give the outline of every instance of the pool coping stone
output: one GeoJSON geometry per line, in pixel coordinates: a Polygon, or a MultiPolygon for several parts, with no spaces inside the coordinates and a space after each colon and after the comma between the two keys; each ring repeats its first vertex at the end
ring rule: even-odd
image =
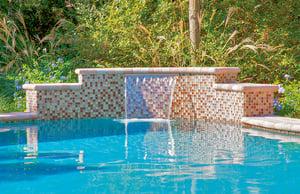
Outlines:
{"type": "Polygon", "coordinates": [[[263,130],[281,133],[297,135],[300,135],[300,119],[296,119],[292,118],[279,116],[275,115],[270,115],[266,116],[248,117],[243,117],[241,120],[243,126],[251,128],[263,129],[263,130]]]}
{"type": "Polygon", "coordinates": [[[82,83],[55,83],[51,84],[25,84],[23,85],[23,89],[28,90],[78,90],[82,89],[82,83]]]}
{"type": "Polygon", "coordinates": [[[37,113],[25,112],[14,112],[10,113],[0,113],[0,123],[3,122],[10,122],[27,121],[31,121],[36,120],[38,119],[38,115],[37,113]]]}
{"type": "Polygon", "coordinates": [[[262,91],[260,92],[266,91],[270,91],[275,92],[273,91],[278,91],[279,87],[278,85],[266,84],[262,84],[244,83],[217,83],[219,84],[214,84],[213,88],[216,90],[234,91],[240,92],[251,91],[262,91]]]}

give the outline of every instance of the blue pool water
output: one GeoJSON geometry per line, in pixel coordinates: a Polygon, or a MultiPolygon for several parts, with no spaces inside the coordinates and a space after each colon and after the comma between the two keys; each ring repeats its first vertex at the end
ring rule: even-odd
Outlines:
{"type": "Polygon", "coordinates": [[[48,121],[13,124],[0,124],[0,193],[102,193],[138,193],[142,192],[155,193],[293,193],[300,192],[300,149],[299,138],[273,134],[264,132],[264,136],[257,136],[255,132],[246,132],[239,127],[215,123],[180,121],[159,121],[155,122],[145,121],[128,122],[111,120],[67,120],[65,121],[48,121]],[[288,139],[294,142],[284,142],[288,139]]]}

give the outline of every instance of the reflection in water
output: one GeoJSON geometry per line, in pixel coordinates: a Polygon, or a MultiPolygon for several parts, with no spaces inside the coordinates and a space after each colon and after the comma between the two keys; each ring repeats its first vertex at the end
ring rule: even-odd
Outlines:
{"type": "MultiPolygon", "coordinates": [[[[176,153],[180,153],[180,161],[191,162],[195,162],[199,164],[230,163],[242,163],[244,137],[239,127],[238,126],[226,125],[218,123],[203,122],[197,121],[192,122],[186,121],[174,121],[176,122],[154,123],[151,124],[151,129],[155,131],[161,131],[165,130],[168,132],[164,134],[150,133],[149,131],[145,135],[144,142],[144,146],[148,149],[161,150],[162,154],[164,149],[165,156],[174,157],[176,153]]],[[[156,152],[149,150],[147,151],[150,152],[155,156],[156,152]]]]}
{"type": "Polygon", "coordinates": [[[175,143],[172,132],[172,128],[171,126],[170,119],[167,123],[168,127],[168,131],[169,137],[168,145],[172,146],[171,147],[168,151],[168,152],[170,155],[171,156],[175,156],[175,143]]]}
{"type": "MultiPolygon", "coordinates": [[[[22,159],[31,160],[37,158],[41,159],[44,158],[58,159],[69,158],[77,158],[78,163],[83,163],[83,150],[79,151],[79,154],[68,153],[59,151],[46,153],[38,150],[39,143],[48,142],[52,142],[75,139],[79,139],[103,136],[118,135],[124,135],[123,124],[118,123],[111,120],[66,120],[64,121],[45,121],[33,122],[32,124],[24,123],[0,124],[0,146],[17,145],[23,145],[17,147],[18,152],[14,151],[8,155],[0,152],[0,161],[15,159],[22,159]]],[[[33,161],[27,161],[30,163],[33,161]]]]}
{"type": "Polygon", "coordinates": [[[208,192],[207,188],[214,189],[219,193],[226,192],[232,193],[263,192],[272,191],[272,185],[278,183],[288,185],[291,175],[299,183],[299,154],[300,146],[296,143],[282,143],[288,141],[297,142],[298,138],[289,136],[280,136],[265,132],[261,134],[256,131],[243,130],[238,126],[198,121],[176,121],[162,120],[148,121],[134,120],[127,122],[108,120],[68,120],[64,121],[53,121],[35,122],[31,124],[12,124],[0,127],[0,180],[5,179],[5,184],[25,180],[29,180],[26,185],[31,188],[31,182],[36,185],[43,181],[42,177],[47,176],[47,185],[54,185],[59,181],[65,183],[68,176],[72,176],[72,186],[76,183],[86,186],[82,190],[100,187],[102,192],[110,192],[114,191],[122,193],[139,191],[149,192],[149,184],[153,192],[167,191],[171,189],[180,193],[184,192],[191,193],[208,192]],[[51,179],[50,175],[57,175],[51,179]]]}
{"type": "Polygon", "coordinates": [[[38,126],[34,126],[26,128],[27,136],[27,145],[28,146],[24,147],[24,151],[27,152],[27,157],[23,159],[30,159],[35,158],[36,154],[37,156],[38,146],[38,126]]]}
{"type": "Polygon", "coordinates": [[[101,170],[106,171],[105,167],[96,167],[94,166],[90,167],[86,167],[80,168],[80,166],[72,164],[54,164],[43,162],[34,162],[26,163],[19,162],[15,163],[3,163],[5,164],[0,163],[0,183],[3,182],[11,182],[29,180],[33,180],[37,179],[42,176],[49,175],[54,175],[67,173],[74,172],[78,170],[85,171],[97,171],[101,170]]]}
{"type": "MultiPolygon", "coordinates": [[[[244,137],[239,127],[225,124],[199,121],[189,121],[183,120],[181,121],[177,121],[162,123],[152,123],[151,127],[156,133],[148,131],[145,135],[143,145],[148,160],[157,160],[160,162],[164,162],[181,163],[186,164],[177,169],[169,169],[162,173],[165,175],[170,174],[168,175],[174,174],[174,171],[179,171],[181,175],[191,176],[196,179],[209,179],[216,178],[214,175],[216,171],[214,164],[243,164],[244,150],[244,137]],[[157,133],[157,131],[163,131],[164,129],[168,133],[157,133]],[[199,174],[195,173],[193,172],[202,172],[199,174]]],[[[153,176],[163,176],[161,172],[155,172],[150,175],[153,176]]]]}
{"type": "Polygon", "coordinates": [[[281,143],[288,142],[300,143],[300,136],[296,136],[283,134],[275,133],[261,130],[248,128],[241,128],[242,131],[246,133],[248,133],[249,136],[254,136],[263,137],[267,139],[281,140],[280,141],[281,143]]]}
{"type": "Polygon", "coordinates": [[[84,151],[82,149],[79,154],[78,163],[83,163],[83,155],[84,151]]]}
{"type": "MultiPolygon", "coordinates": [[[[194,162],[198,164],[233,163],[242,163],[243,153],[243,135],[238,126],[224,125],[225,124],[196,121],[188,121],[184,120],[180,121],[160,120],[156,120],[159,122],[152,122],[140,120],[133,120],[134,122],[128,120],[124,123],[110,120],[102,120],[100,123],[99,120],[68,120],[70,121],[48,122],[40,122],[29,127],[25,125],[26,136],[20,137],[26,140],[26,145],[23,150],[27,153],[26,159],[30,159],[38,154],[38,142],[58,141],[71,139],[96,137],[100,136],[125,135],[125,143],[123,144],[125,148],[125,159],[127,159],[129,154],[128,145],[132,143],[128,141],[128,136],[138,133],[143,133],[144,138],[143,143],[144,153],[143,159],[155,160],[158,159],[173,162],[177,161],[186,162],[194,162]],[[176,158],[176,153],[180,153],[178,158],[176,158]]],[[[83,151],[80,151],[78,162],[82,163],[83,159],[83,151]]],[[[12,131],[7,130],[1,133],[11,133],[12,131]]],[[[21,124],[18,130],[23,130],[21,124]]],[[[17,128],[14,125],[14,130],[17,128]]]]}
{"type": "Polygon", "coordinates": [[[196,121],[194,122],[187,122],[181,121],[180,124],[175,124],[174,128],[177,128],[176,132],[178,143],[177,141],[178,147],[177,145],[178,152],[184,153],[186,156],[186,160],[196,162],[200,164],[229,163],[242,163],[243,156],[244,138],[239,126],[229,125],[219,123],[205,122],[196,121]]]}

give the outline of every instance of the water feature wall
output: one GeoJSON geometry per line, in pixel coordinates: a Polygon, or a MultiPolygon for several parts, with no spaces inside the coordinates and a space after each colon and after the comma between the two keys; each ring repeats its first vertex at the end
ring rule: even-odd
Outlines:
{"type": "Polygon", "coordinates": [[[125,101],[126,99],[125,108],[125,119],[140,118],[154,118],[169,119],[170,117],[171,106],[174,88],[176,82],[177,76],[171,75],[125,75],[125,101]]]}
{"type": "Polygon", "coordinates": [[[53,84],[26,84],[22,87],[26,89],[27,101],[27,112],[37,112],[39,119],[44,120],[82,118],[115,118],[119,119],[132,118],[195,119],[202,119],[210,121],[220,121],[224,122],[237,123],[241,122],[242,117],[265,115],[269,115],[273,113],[273,92],[278,89],[278,86],[262,84],[252,84],[236,83],[237,73],[241,70],[238,68],[211,67],[213,68],[126,68],[104,69],[78,69],[75,71],[79,76],[79,83],[53,84]]]}

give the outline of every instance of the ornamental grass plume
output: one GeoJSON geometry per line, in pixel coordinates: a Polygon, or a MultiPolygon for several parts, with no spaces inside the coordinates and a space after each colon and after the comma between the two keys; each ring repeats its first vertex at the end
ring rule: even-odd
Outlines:
{"type": "Polygon", "coordinates": [[[61,20],[54,26],[48,35],[41,39],[37,36],[32,37],[29,33],[23,16],[20,11],[15,14],[16,22],[11,17],[0,19],[0,41],[1,45],[0,50],[0,71],[8,71],[12,69],[17,72],[21,69],[24,64],[25,64],[32,68],[36,68],[42,60],[49,61],[53,58],[54,54],[54,48],[58,46],[59,42],[60,42],[54,32],[63,25],[65,21],[61,20]]]}

